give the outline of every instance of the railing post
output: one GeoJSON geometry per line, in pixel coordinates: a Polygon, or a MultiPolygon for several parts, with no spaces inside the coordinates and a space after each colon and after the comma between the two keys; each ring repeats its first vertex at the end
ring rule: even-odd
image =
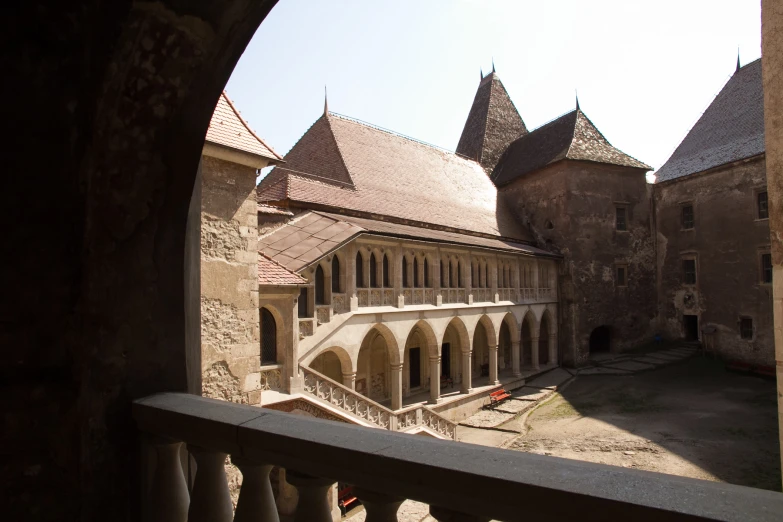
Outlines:
{"type": "Polygon", "coordinates": [[[150,443],[154,448],[157,460],[149,494],[149,517],[154,522],[186,522],[188,518],[188,508],[190,499],[180,457],[181,442],[175,441],[161,437],[150,436],[150,443]]]}
{"type": "Polygon", "coordinates": [[[431,505],[430,508],[430,515],[438,521],[441,522],[487,522],[491,519],[487,517],[483,517],[457,512],[447,508],[431,505]]]}
{"type": "Polygon", "coordinates": [[[189,450],[196,460],[197,467],[188,517],[188,522],[231,522],[233,517],[233,506],[230,496],[225,471],[226,454],[221,452],[213,451],[194,446],[188,446],[189,450]]]}
{"type": "Polygon", "coordinates": [[[333,480],[304,475],[291,470],[287,470],[286,478],[289,483],[297,488],[299,497],[294,522],[332,522],[332,515],[328,500],[327,495],[334,482],[333,480]]]}
{"type": "Polygon", "coordinates": [[[520,341],[512,341],[512,373],[515,378],[521,376],[520,365],[520,341]]]}
{"type": "Polygon", "coordinates": [[[233,464],[237,466],[243,475],[243,480],[233,522],[279,522],[279,517],[275,500],[269,478],[273,465],[260,464],[241,457],[232,457],[233,464]]]}
{"type": "Polygon", "coordinates": [[[397,513],[401,505],[405,499],[400,497],[396,497],[383,494],[361,488],[354,487],[353,491],[365,507],[367,513],[366,522],[397,522],[397,513]]]}

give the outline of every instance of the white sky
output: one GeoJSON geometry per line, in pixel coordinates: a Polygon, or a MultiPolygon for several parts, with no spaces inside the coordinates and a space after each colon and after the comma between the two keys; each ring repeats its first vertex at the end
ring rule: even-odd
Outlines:
{"type": "Polygon", "coordinates": [[[743,65],[760,57],[760,0],[394,0],[281,0],[257,31],[226,86],[229,95],[255,130],[278,152],[284,155],[322,113],[324,84],[328,87],[329,109],[454,151],[478,85],[480,67],[487,73],[494,57],[496,69],[527,126],[531,130],[572,109],[577,89],[581,108],[613,145],[658,169],[662,165],[735,70],[738,47],[743,65]]]}

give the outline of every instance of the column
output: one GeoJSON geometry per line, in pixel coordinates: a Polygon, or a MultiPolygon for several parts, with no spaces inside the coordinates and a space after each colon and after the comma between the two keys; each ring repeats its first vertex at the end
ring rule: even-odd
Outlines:
{"type": "Polygon", "coordinates": [[[498,344],[488,346],[489,354],[489,380],[490,384],[499,384],[498,375],[498,344]]]}
{"type": "Polygon", "coordinates": [[[557,333],[550,333],[549,338],[549,362],[553,364],[558,364],[557,355],[557,333]]]}
{"type": "Polygon", "coordinates": [[[437,404],[440,399],[440,362],[441,364],[440,356],[430,357],[430,404],[437,404]]]}
{"type": "Polygon", "coordinates": [[[358,311],[358,301],[356,279],[356,257],[357,251],[354,244],[351,244],[346,251],[345,280],[345,285],[344,287],[348,301],[348,306],[350,311],[358,311]]]}
{"type": "Polygon", "coordinates": [[[539,369],[539,350],[538,343],[539,345],[539,340],[538,336],[533,336],[535,337],[531,337],[531,363],[532,369],[537,370],[539,369]]]}
{"type": "Polygon", "coordinates": [[[462,370],[461,393],[470,393],[472,390],[472,351],[462,351],[462,370]]]}
{"type": "Polygon", "coordinates": [[[356,372],[351,372],[349,373],[342,373],[343,385],[355,391],[356,372]]]}
{"type": "Polygon", "coordinates": [[[402,408],[402,372],[403,364],[391,364],[391,410],[398,410],[402,408]]]}
{"type": "Polygon", "coordinates": [[[512,373],[515,378],[521,376],[520,365],[520,341],[512,341],[512,373]]]}

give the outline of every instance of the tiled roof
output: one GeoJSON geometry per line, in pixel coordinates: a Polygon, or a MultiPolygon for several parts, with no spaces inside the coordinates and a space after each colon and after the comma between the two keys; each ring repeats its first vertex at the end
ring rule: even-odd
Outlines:
{"type": "Polygon", "coordinates": [[[513,142],[502,156],[490,177],[499,186],[507,184],[526,174],[540,169],[561,160],[567,159],[597,162],[650,170],[649,166],[613,147],[579,108],[548,123],[513,142]]]}
{"type": "Polygon", "coordinates": [[[378,220],[314,211],[310,211],[303,214],[269,234],[259,238],[259,251],[275,260],[288,269],[296,272],[338,248],[347,241],[363,233],[371,233],[396,237],[487,248],[523,254],[552,256],[553,254],[526,244],[424,228],[378,220]]]}
{"type": "Polygon", "coordinates": [[[293,216],[293,213],[287,209],[271,205],[259,204],[257,206],[257,211],[259,214],[274,215],[278,215],[293,216]]]}
{"type": "Polygon", "coordinates": [[[224,90],[220,96],[211,119],[206,137],[206,141],[227,147],[240,150],[279,162],[282,158],[270,147],[252,130],[228,97],[224,90]]]}
{"type": "Polygon", "coordinates": [[[330,113],[319,119],[286,156],[286,166],[275,168],[258,186],[258,202],[279,201],[283,199],[356,211],[527,241],[532,241],[532,235],[499,200],[497,190],[479,164],[438,148],[353,120],[330,113]]]}
{"type": "Polygon", "coordinates": [[[305,284],[308,282],[305,279],[282,266],[277,262],[264,254],[260,254],[258,265],[258,281],[260,285],[294,285],[305,284]]]}
{"type": "Polygon", "coordinates": [[[736,71],[664,165],[656,173],[656,182],[668,181],[729,163],[765,153],[764,114],[761,59],[748,64],[736,71]]]}
{"type": "Polygon", "coordinates": [[[478,161],[488,172],[492,171],[505,149],[515,140],[528,132],[524,123],[497,74],[493,71],[481,80],[455,152],[464,156],[478,161]]]}

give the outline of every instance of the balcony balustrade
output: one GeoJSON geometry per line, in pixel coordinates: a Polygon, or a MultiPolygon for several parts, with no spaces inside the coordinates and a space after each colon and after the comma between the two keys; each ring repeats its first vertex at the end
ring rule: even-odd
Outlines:
{"type": "Polygon", "coordinates": [[[783,510],[782,493],[591,463],[414,436],[294,415],[185,394],[163,393],[135,401],[132,414],[147,443],[156,451],[142,496],[144,518],[158,522],[279,520],[269,479],[272,466],[285,467],[287,480],[299,491],[296,522],[332,522],[328,490],[336,482],[356,485],[355,492],[367,511],[367,522],[394,521],[402,499],[413,499],[430,505],[430,514],[438,521],[516,520],[674,522],[717,521],[758,522],[779,521],[783,510]],[[224,465],[227,454],[244,475],[236,510],[233,514],[224,465]],[[181,450],[183,442],[195,459],[195,473],[191,488],[183,473],[181,450]]]}

